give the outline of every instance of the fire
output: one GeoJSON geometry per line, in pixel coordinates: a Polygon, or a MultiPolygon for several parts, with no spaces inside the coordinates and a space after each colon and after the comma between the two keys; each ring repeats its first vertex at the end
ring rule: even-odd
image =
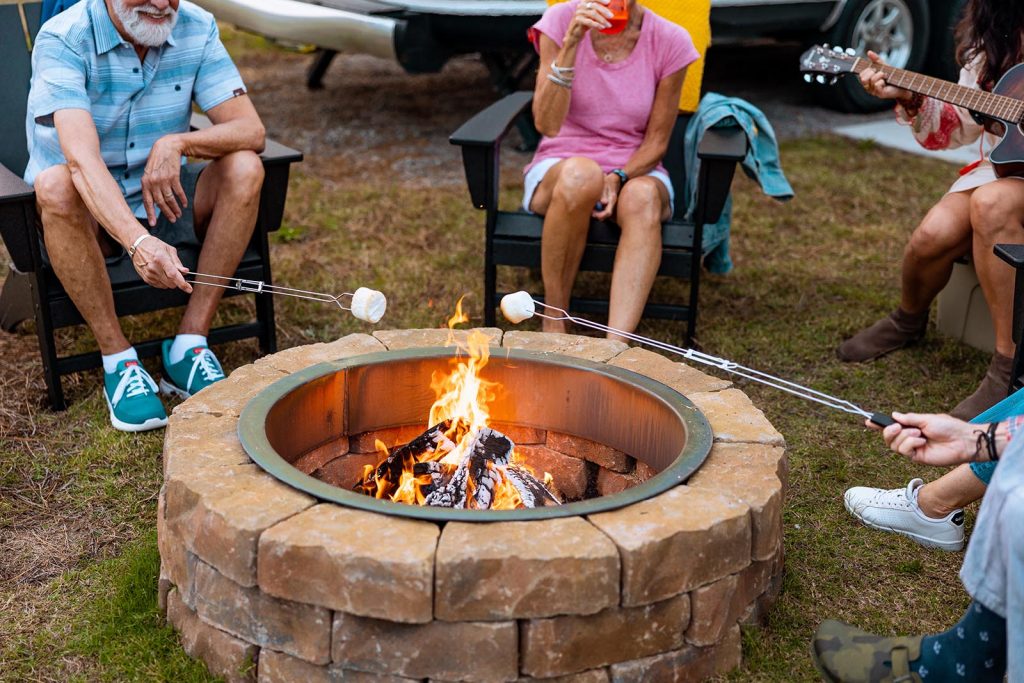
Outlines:
{"type": "MultiPolygon", "coordinates": [[[[414,505],[442,504],[428,496],[438,496],[439,482],[449,487],[453,481],[460,482],[464,498],[452,503],[454,507],[484,507],[491,509],[511,510],[524,506],[524,497],[535,497],[526,482],[532,479],[541,487],[552,485],[551,475],[546,473],[543,485],[535,478],[535,474],[511,448],[512,444],[507,438],[489,428],[490,418],[488,407],[496,398],[500,385],[482,378],[481,374],[489,359],[488,336],[476,330],[471,331],[464,343],[455,334],[456,326],[469,320],[459,299],[454,315],[448,320],[448,346],[458,346],[458,353],[449,372],[434,371],[430,384],[437,397],[429,410],[428,430],[414,442],[392,452],[379,439],[375,445],[382,462],[375,468],[368,465],[356,489],[368,495],[414,505]],[[497,449],[496,459],[491,452],[482,458],[480,450],[497,449]]],[[[548,491],[547,495],[557,505],[557,500],[548,491]]]]}

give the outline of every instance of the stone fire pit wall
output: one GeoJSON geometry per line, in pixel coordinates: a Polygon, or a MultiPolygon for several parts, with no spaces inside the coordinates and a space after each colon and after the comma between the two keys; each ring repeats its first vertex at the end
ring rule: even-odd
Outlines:
{"type": "MultiPolygon", "coordinates": [[[[524,522],[438,524],[370,513],[318,501],[277,481],[249,460],[236,435],[238,417],[250,398],[283,376],[321,362],[372,352],[444,345],[447,330],[385,331],[296,348],[261,359],[175,408],[166,432],[163,482],[158,505],[161,605],[188,653],[228,681],[506,681],[555,680],[565,683],[698,680],[736,668],[741,660],[740,624],[759,622],[780,591],[783,566],[781,515],[787,471],[784,440],[758,409],[731,383],[624,343],[575,336],[485,329],[493,346],[557,353],[620,366],[661,382],[685,395],[705,413],[714,433],[714,446],[703,467],[684,485],[621,509],[588,516],[524,522]]],[[[644,472],[617,473],[623,481],[646,479],[644,472]]],[[[552,449],[549,457],[571,458],[552,449]]]]}

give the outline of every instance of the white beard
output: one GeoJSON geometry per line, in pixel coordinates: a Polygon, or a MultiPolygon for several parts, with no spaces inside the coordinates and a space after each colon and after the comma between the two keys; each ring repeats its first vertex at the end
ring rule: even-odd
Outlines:
{"type": "Polygon", "coordinates": [[[125,0],[113,0],[112,5],[117,16],[131,40],[137,44],[149,47],[159,47],[167,40],[176,24],[178,16],[177,11],[169,7],[162,12],[148,4],[133,8],[128,8],[125,4],[125,0]],[[161,23],[156,24],[141,16],[144,11],[152,16],[163,16],[169,18],[161,23]]]}

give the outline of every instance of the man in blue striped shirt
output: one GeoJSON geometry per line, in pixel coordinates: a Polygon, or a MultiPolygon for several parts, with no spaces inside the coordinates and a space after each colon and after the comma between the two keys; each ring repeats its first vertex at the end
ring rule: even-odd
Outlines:
{"type": "Polygon", "coordinates": [[[264,171],[258,153],[264,148],[264,128],[247,94],[240,76],[221,42],[214,17],[186,0],[83,0],[44,24],[35,41],[27,123],[30,159],[24,179],[35,187],[46,252],[52,267],[94,334],[103,355],[106,397],[113,426],[124,431],[139,431],[165,426],[167,418],[156,387],[120,328],[105,263],[126,257],[147,284],[192,293],[175,339],[164,341],[162,391],[187,396],[224,377],[220,364],[207,347],[206,338],[222,289],[202,286],[193,292],[173,244],[202,244],[197,269],[202,273],[230,276],[235,272],[254,228],[264,171]],[[210,117],[213,126],[200,131],[188,131],[193,101],[210,117]],[[211,160],[183,165],[186,157],[211,160]]]}

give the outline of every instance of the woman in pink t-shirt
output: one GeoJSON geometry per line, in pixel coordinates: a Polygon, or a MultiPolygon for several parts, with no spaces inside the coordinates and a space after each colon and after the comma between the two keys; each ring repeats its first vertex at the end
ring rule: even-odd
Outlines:
{"type": "MultiPolygon", "coordinates": [[[[609,326],[626,331],[635,330],[660,263],[662,222],[671,216],[673,187],[661,163],[677,116],[678,101],[687,66],[700,57],[687,32],[632,0],[628,0],[629,19],[624,30],[613,35],[598,32],[611,26],[609,0],[573,0],[551,6],[530,32],[541,59],[533,105],[534,120],[543,137],[532,162],[525,170],[524,208],[545,216],[542,243],[542,272],[547,303],[566,309],[583,252],[590,219],[614,219],[622,231],[613,271],[610,297],[609,326]]],[[[565,331],[564,322],[543,320],[545,331],[565,331]]]]}

